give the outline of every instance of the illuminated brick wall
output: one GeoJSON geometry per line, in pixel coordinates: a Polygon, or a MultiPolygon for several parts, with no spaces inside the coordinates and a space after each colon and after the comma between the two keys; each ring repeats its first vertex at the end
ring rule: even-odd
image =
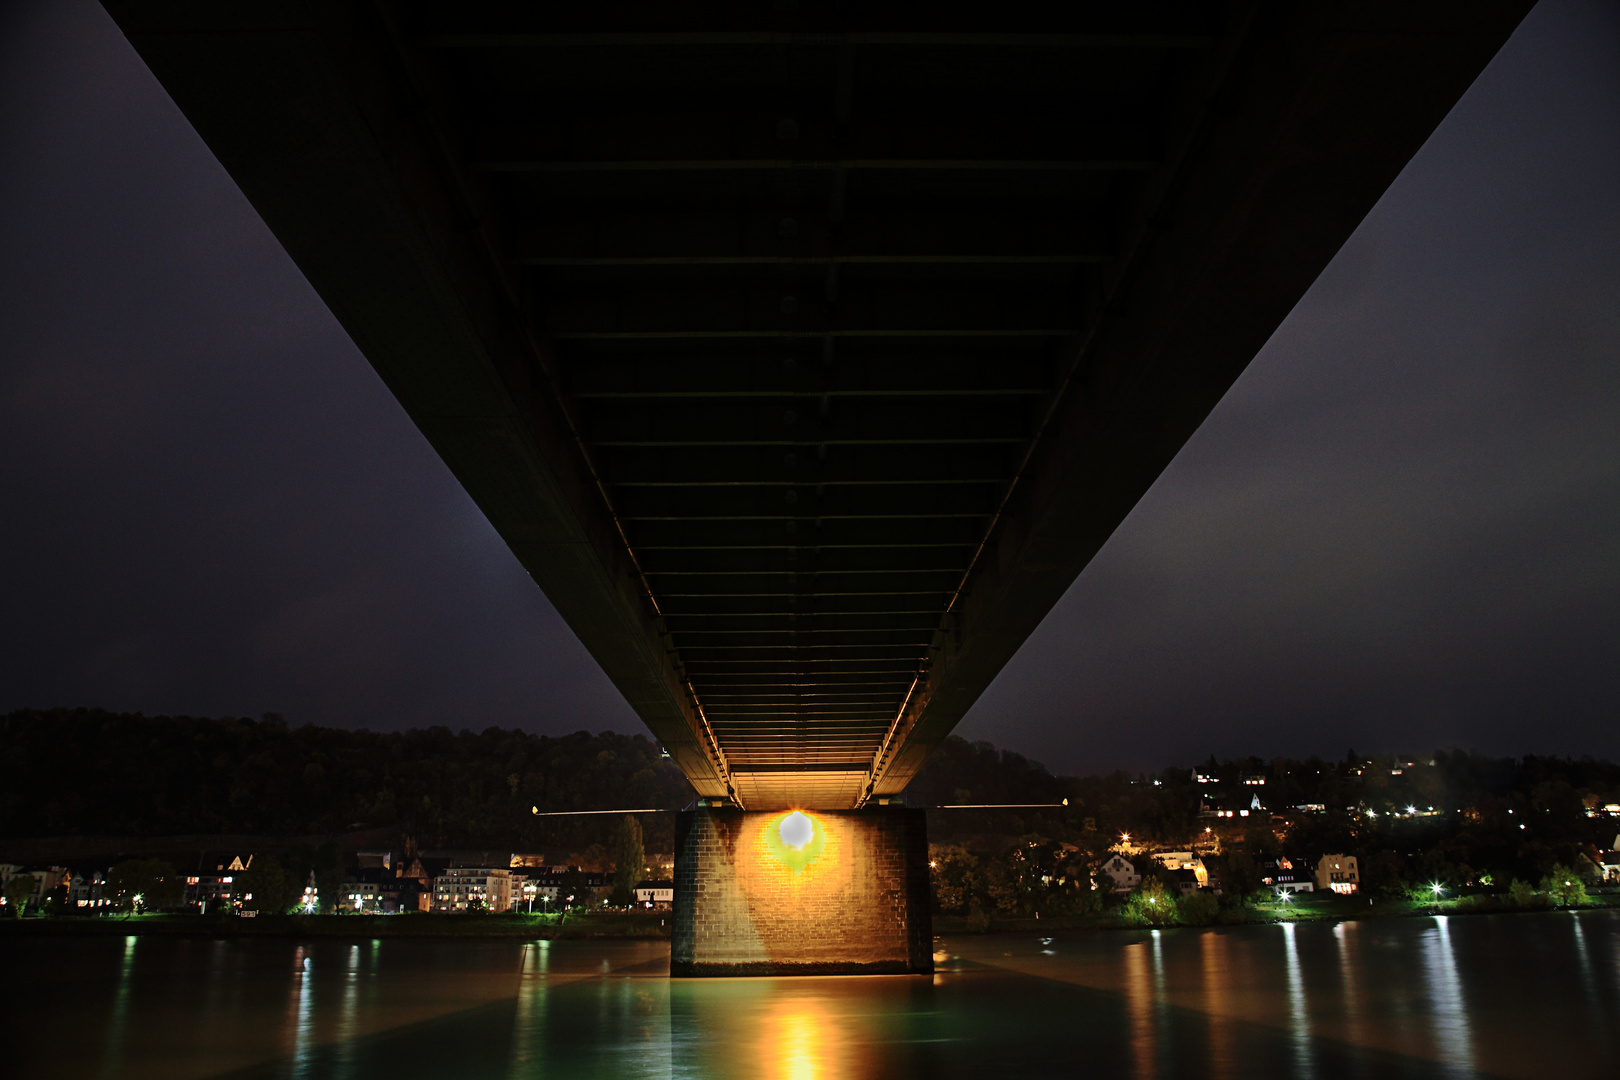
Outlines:
{"type": "Polygon", "coordinates": [[[857,973],[931,973],[932,944],[925,813],[920,810],[885,807],[853,812],[807,812],[814,827],[810,840],[796,848],[784,842],[780,826],[787,813],[702,809],[681,814],[677,820],[672,973],[676,976],[857,973]]]}

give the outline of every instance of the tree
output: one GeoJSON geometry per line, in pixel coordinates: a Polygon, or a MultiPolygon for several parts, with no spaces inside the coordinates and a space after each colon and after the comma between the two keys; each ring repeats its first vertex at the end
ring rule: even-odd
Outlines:
{"type": "Polygon", "coordinates": [[[1206,926],[1213,922],[1219,910],[1219,901],[1210,891],[1199,890],[1182,896],[1176,902],[1176,914],[1181,923],[1191,926],[1206,926]]]}
{"type": "Polygon", "coordinates": [[[582,871],[592,873],[600,873],[606,871],[611,860],[608,851],[600,844],[592,844],[582,851],[572,853],[568,858],[569,864],[577,867],[582,871]]]}
{"type": "Polygon", "coordinates": [[[159,859],[127,860],[112,867],[108,874],[104,892],[112,898],[115,907],[123,907],[129,912],[158,910],[178,906],[184,898],[184,885],[171,864],[159,859]]]}
{"type": "Polygon", "coordinates": [[[614,869],[612,901],[616,904],[627,904],[633,901],[635,888],[644,878],[646,863],[641,825],[634,815],[625,815],[613,837],[613,855],[614,869]]]}
{"type": "Polygon", "coordinates": [[[253,858],[248,869],[237,878],[237,895],[241,897],[243,909],[266,913],[285,913],[297,898],[293,880],[279,861],[272,856],[260,854],[253,858]]]}
{"type": "Polygon", "coordinates": [[[1232,904],[1245,904],[1252,895],[1260,890],[1263,884],[1262,876],[1254,859],[1244,852],[1234,852],[1224,858],[1224,864],[1217,866],[1224,895],[1232,904]]]}
{"type": "Polygon", "coordinates": [[[953,913],[967,911],[973,899],[979,859],[963,847],[948,845],[930,845],[931,881],[935,910],[941,913],[953,913]]]}
{"type": "Polygon", "coordinates": [[[28,901],[34,897],[38,882],[30,873],[16,873],[5,883],[4,894],[7,904],[12,907],[18,918],[23,917],[28,901]]]}
{"type": "Polygon", "coordinates": [[[1154,876],[1145,879],[1128,898],[1124,907],[1124,913],[1127,920],[1135,924],[1162,925],[1174,922],[1178,915],[1176,900],[1166,889],[1163,882],[1154,876]]]}
{"type": "Polygon", "coordinates": [[[1584,882],[1580,878],[1575,872],[1559,864],[1554,866],[1547,876],[1542,879],[1539,891],[1546,895],[1554,905],[1570,907],[1582,906],[1589,902],[1584,882]]]}

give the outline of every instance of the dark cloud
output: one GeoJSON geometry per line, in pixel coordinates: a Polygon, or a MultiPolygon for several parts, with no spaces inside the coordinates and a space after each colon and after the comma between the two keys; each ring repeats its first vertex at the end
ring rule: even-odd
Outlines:
{"type": "MultiPolygon", "coordinates": [[[[962,733],[1024,749],[1057,769],[1152,766],[1219,753],[1302,753],[1457,744],[1502,752],[1620,753],[1620,184],[1620,11],[1601,0],[1544,0],[1173,465],[964,723],[962,733]]],[[[636,720],[440,463],[98,6],[60,0],[6,8],[0,29],[0,706],[70,704],[201,714],[283,712],[296,723],[639,729],[636,720]]]]}
{"type": "Polygon", "coordinates": [[[636,727],[636,719],[458,486],[98,5],[54,2],[9,9],[0,39],[0,481],[6,526],[0,533],[0,706],[74,704],[211,715],[283,711],[290,719],[388,728],[439,722],[458,726],[519,725],[540,731],[636,727]]]}
{"type": "Polygon", "coordinates": [[[1544,1],[1400,178],[1170,468],[966,720],[961,732],[1025,747],[1055,767],[1151,766],[1215,753],[1343,753],[1347,745],[1422,750],[1453,744],[1500,752],[1620,753],[1620,462],[1620,84],[1620,10],[1608,3],[1544,1]]]}

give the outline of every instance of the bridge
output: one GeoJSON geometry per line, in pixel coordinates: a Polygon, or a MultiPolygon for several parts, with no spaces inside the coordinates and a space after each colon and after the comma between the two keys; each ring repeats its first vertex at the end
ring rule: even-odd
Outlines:
{"type": "Polygon", "coordinates": [[[1157,477],[1525,14],[1528,0],[1066,4],[759,2],[749,3],[195,3],[188,0],[105,0],[115,19],[454,474],[707,803],[749,809],[859,809],[897,796],[1157,477]]]}

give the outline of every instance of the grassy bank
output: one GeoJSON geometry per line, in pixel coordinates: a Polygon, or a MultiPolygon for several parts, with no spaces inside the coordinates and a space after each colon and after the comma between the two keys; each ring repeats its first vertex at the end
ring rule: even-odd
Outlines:
{"type": "Polygon", "coordinates": [[[669,937],[669,913],[617,911],[544,915],[505,914],[501,915],[430,914],[384,915],[286,915],[251,918],[152,914],[129,917],[59,917],[41,916],[0,919],[0,934],[344,938],[481,938],[580,939],[605,938],[653,939],[669,937]]]}

